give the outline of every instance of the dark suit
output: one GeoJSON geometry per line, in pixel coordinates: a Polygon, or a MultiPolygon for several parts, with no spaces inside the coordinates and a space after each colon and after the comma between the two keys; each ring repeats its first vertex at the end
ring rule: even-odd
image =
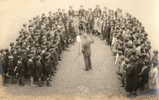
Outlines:
{"type": "Polygon", "coordinates": [[[84,9],[80,9],[79,11],[79,15],[81,18],[84,17],[85,13],[85,10],[84,9]]]}
{"type": "Polygon", "coordinates": [[[86,71],[90,69],[92,69],[91,58],[91,45],[93,42],[93,40],[89,40],[88,37],[89,39],[88,35],[84,36],[83,37],[84,44],[83,42],[82,46],[82,51],[84,59],[86,70],[86,71]]]}
{"type": "Polygon", "coordinates": [[[99,8],[95,8],[94,11],[94,16],[96,17],[100,17],[102,13],[101,9],[99,8]]]}
{"type": "Polygon", "coordinates": [[[69,16],[74,16],[74,10],[70,9],[68,12],[69,16]]]}

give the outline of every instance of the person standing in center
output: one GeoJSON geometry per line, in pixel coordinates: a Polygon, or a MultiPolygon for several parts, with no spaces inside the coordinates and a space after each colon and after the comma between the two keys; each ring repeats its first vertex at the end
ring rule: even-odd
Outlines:
{"type": "Polygon", "coordinates": [[[79,52],[79,53],[82,52],[84,59],[85,66],[85,70],[88,71],[91,69],[92,69],[91,56],[91,44],[95,42],[94,41],[91,37],[91,35],[89,35],[83,30],[81,30],[81,32],[77,37],[77,41],[78,41],[80,45],[79,49],[80,47],[79,52]]]}

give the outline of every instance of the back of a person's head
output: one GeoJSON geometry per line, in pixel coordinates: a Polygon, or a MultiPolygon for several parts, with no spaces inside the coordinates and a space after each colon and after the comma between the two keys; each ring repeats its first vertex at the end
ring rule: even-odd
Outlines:
{"type": "Polygon", "coordinates": [[[87,38],[87,34],[85,33],[83,33],[84,40],[85,39],[87,38]]]}
{"type": "Polygon", "coordinates": [[[153,52],[154,56],[158,56],[158,50],[154,50],[153,52]]]}
{"type": "Polygon", "coordinates": [[[78,34],[77,32],[77,35],[82,35],[82,34],[81,30],[78,34]]]}

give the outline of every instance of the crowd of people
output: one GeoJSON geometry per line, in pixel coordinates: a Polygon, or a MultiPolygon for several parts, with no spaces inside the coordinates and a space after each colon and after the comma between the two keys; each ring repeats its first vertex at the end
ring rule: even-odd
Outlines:
{"type": "Polygon", "coordinates": [[[17,38],[15,43],[10,43],[10,49],[1,50],[3,74],[4,85],[9,77],[13,83],[14,79],[18,80],[19,84],[24,85],[26,80],[32,80],[36,85],[42,86],[45,82],[50,85],[51,78],[54,74],[56,70],[56,66],[61,58],[60,57],[60,53],[67,48],[69,44],[75,42],[75,37],[83,30],[88,33],[98,36],[106,42],[106,45],[109,45],[113,53],[114,57],[114,63],[119,66],[119,72],[116,73],[120,76],[120,79],[124,88],[129,92],[134,93],[139,89],[145,88],[145,86],[148,82],[149,76],[149,72],[152,66],[156,66],[156,59],[158,58],[153,59],[151,52],[151,43],[148,38],[148,35],[140,21],[129,13],[125,13],[120,9],[112,10],[105,7],[102,10],[98,4],[95,9],[90,8],[86,9],[81,5],[79,10],[74,10],[70,5],[68,12],[63,9],[58,9],[58,11],[54,13],[50,12],[47,14],[42,14],[41,16],[37,16],[30,20],[28,24],[23,24],[22,28],[19,32],[19,37],[17,38]]]}
{"type": "Polygon", "coordinates": [[[72,43],[73,43],[75,35],[72,25],[71,26],[72,20],[70,19],[65,19],[68,18],[65,13],[61,12],[60,8],[58,11],[54,13],[50,12],[47,14],[42,14],[41,16],[37,16],[30,20],[25,24],[23,24],[21,29],[19,32],[19,37],[17,38],[15,43],[10,43],[10,48],[1,50],[1,57],[3,82],[4,86],[7,83],[17,83],[21,85],[25,85],[25,83],[34,84],[40,86],[46,85],[49,86],[51,85],[50,82],[56,70],[56,64],[57,66],[59,60],[61,60],[60,54],[61,54],[63,50],[67,49],[68,45],[72,43]]]}

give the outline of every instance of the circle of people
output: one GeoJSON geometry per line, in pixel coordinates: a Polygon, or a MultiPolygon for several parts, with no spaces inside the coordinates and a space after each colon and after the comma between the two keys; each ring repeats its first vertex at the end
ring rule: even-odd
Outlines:
{"type": "Polygon", "coordinates": [[[114,63],[119,66],[119,70],[118,74],[121,81],[123,87],[129,92],[133,92],[139,89],[143,89],[148,82],[150,76],[153,77],[153,76],[149,74],[151,68],[155,68],[157,66],[158,58],[158,51],[154,51],[152,55],[151,50],[151,43],[148,39],[148,35],[145,30],[144,27],[140,21],[129,13],[125,13],[120,9],[113,10],[106,7],[105,6],[102,10],[98,4],[95,9],[90,8],[86,10],[82,4],[78,10],[74,10],[70,5],[68,12],[63,9],[58,9],[57,12],[51,12],[51,11],[46,14],[44,13],[33,18],[28,21],[28,23],[23,24],[15,43],[10,43],[10,49],[3,49],[0,51],[1,57],[2,72],[3,84],[12,83],[12,84],[17,83],[20,85],[24,85],[28,82],[29,84],[33,84],[38,86],[42,86],[46,84],[47,86],[51,86],[52,75],[53,77],[57,69],[56,66],[61,58],[61,53],[68,48],[70,44],[74,43],[78,34],[81,30],[99,37],[104,40],[106,44],[110,46],[113,53],[115,59],[114,63]]]}

